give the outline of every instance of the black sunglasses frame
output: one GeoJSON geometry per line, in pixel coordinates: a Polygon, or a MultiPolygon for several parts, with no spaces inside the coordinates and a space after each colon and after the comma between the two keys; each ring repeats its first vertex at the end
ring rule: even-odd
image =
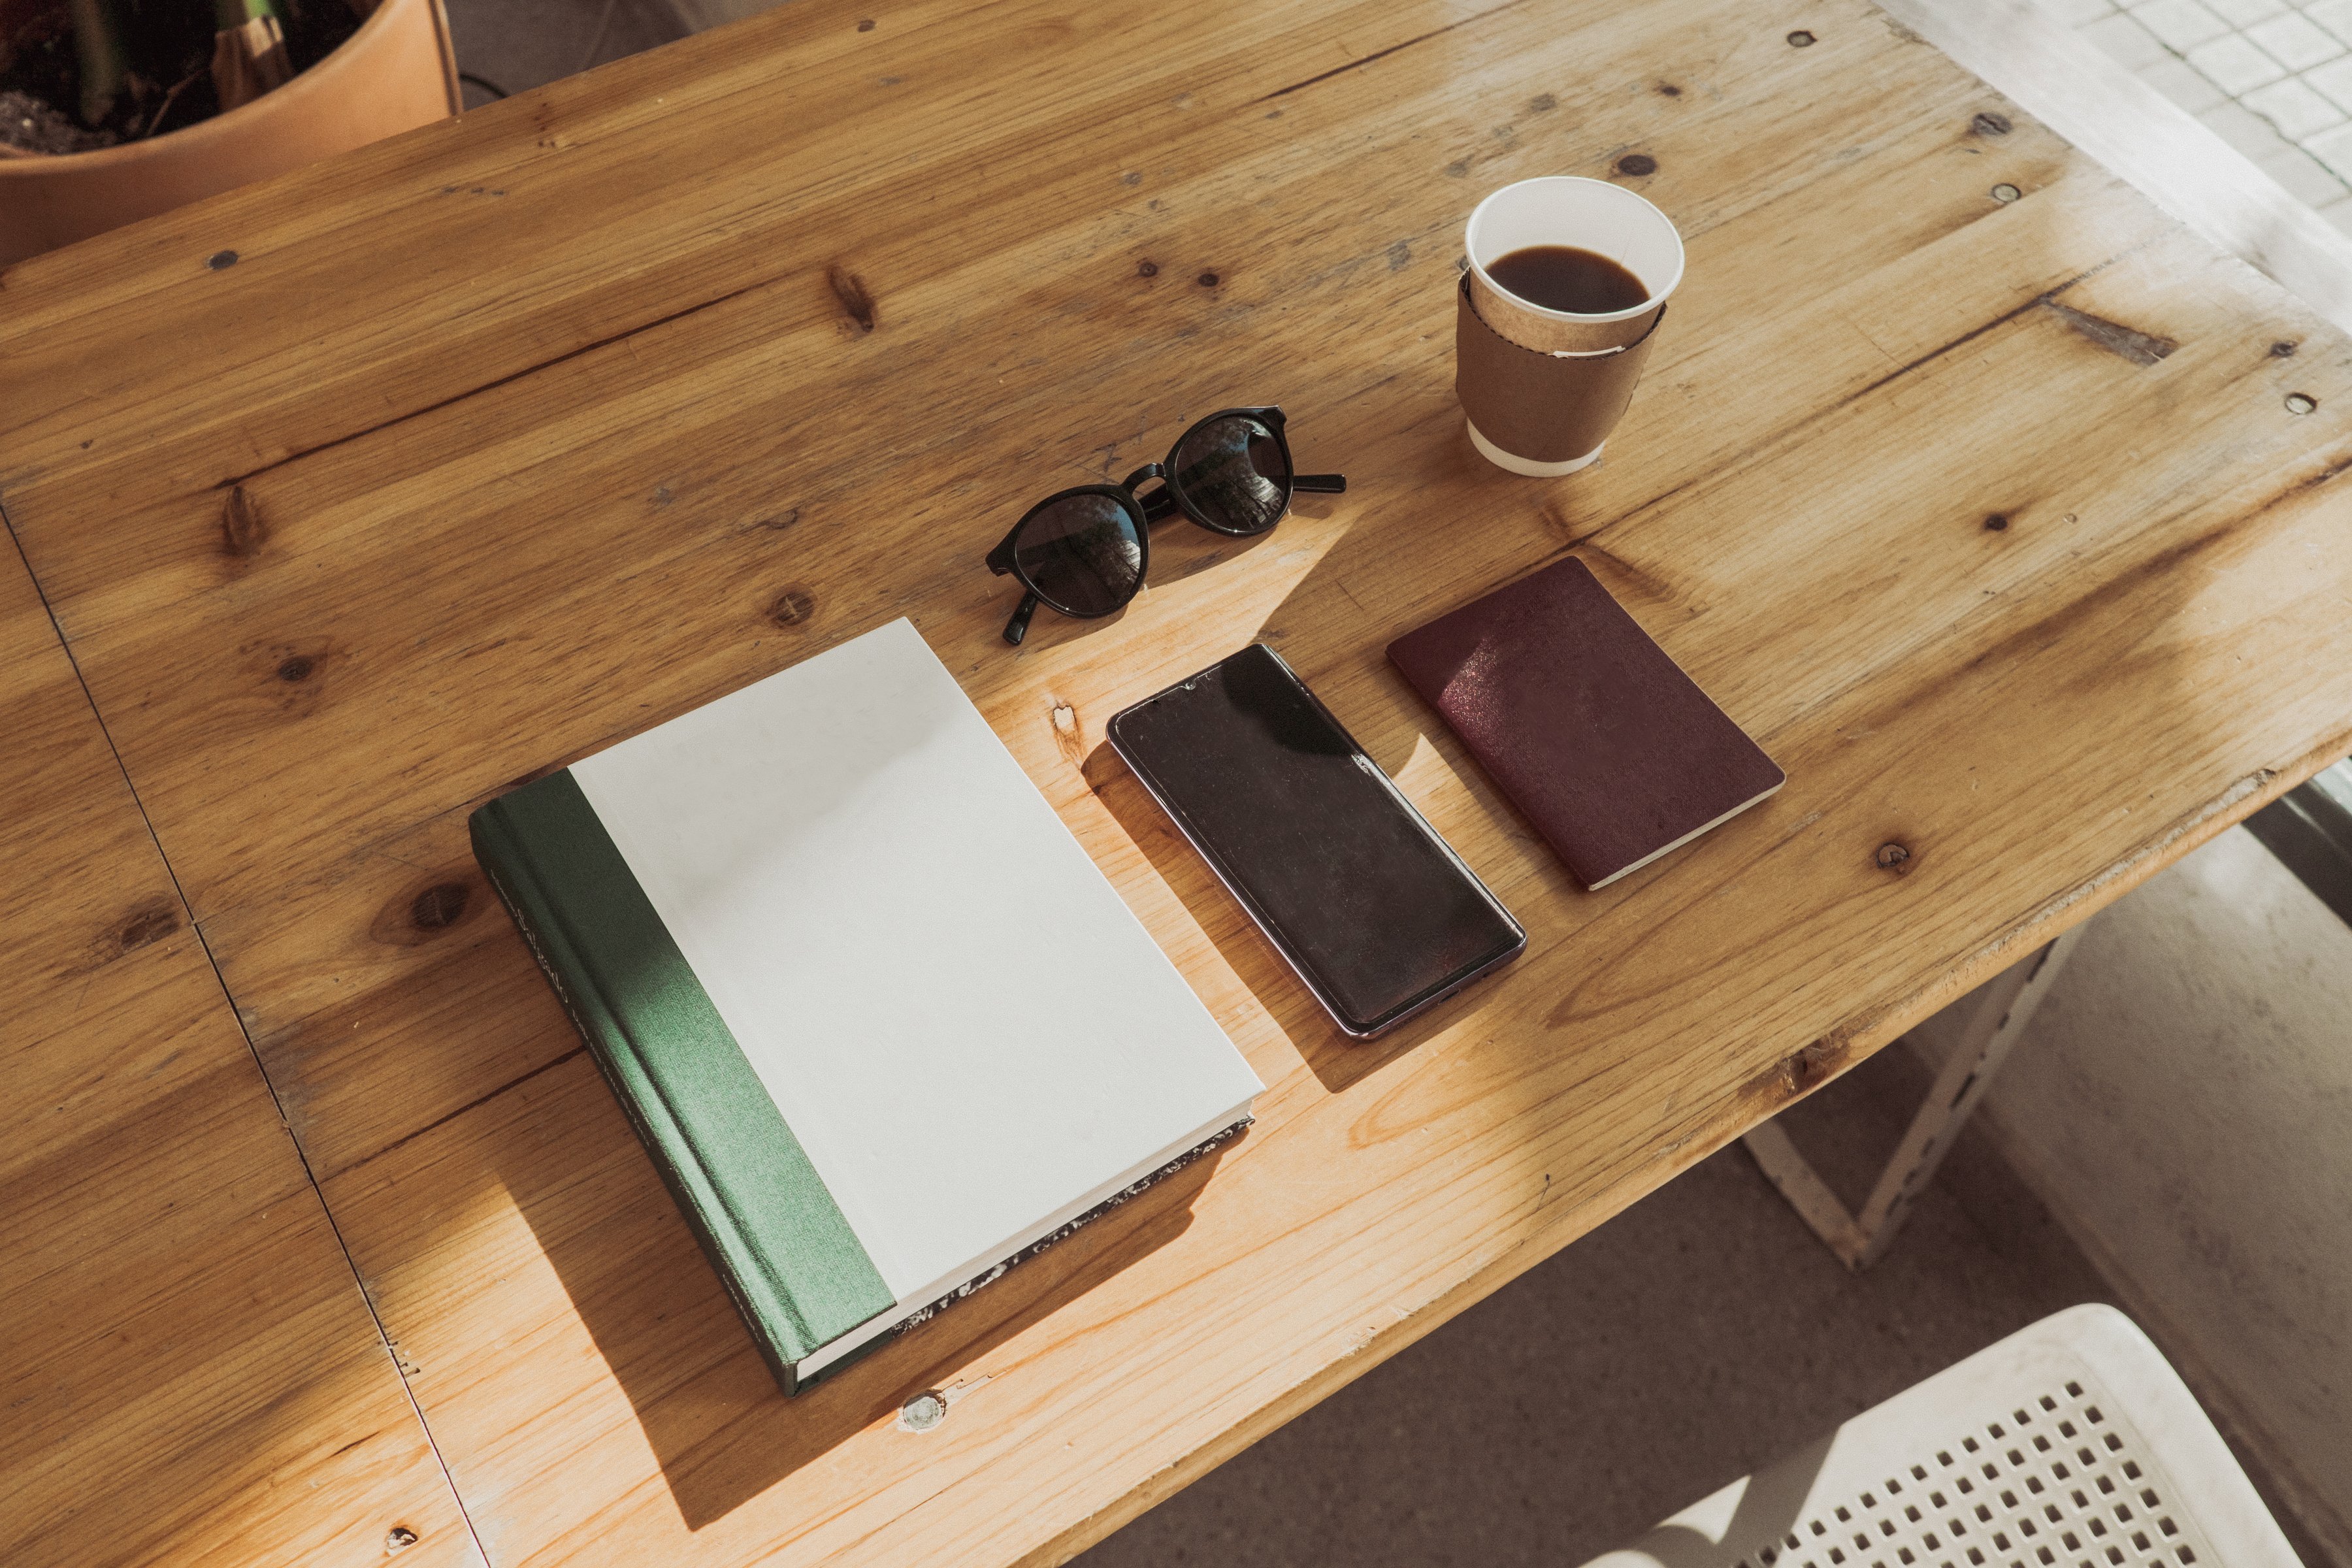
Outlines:
{"type": "Polygon", "coordinates": [[[1223,408],[1193,423],[1176,439],[1166,460],[1143,466],[1117,485],[1078,486],[1057,492],[1030,507],[985,561],[992,574],[1013,575],[1024,589],[1024,597],[1001,634],[1007,644],[1021,645],[1040,603],[1071,618],[1099,618],[1118,613],[1137,595],[1149,574],[1150,527],[1180,512],[1199,526],[1226,537],[1247,538],[1271,531],[1288,512],[1291,497],[1297,493],[1344,494],[1347,481],[1342,474],[1287,474],[1282,509],[1262,528],[1241,530],[1218,525],[1185,490],[1174,468],[1177,456],[1196,433],[1221,420],[1238,416],[1255,421],[1273,434],[1286,471],[1296,468],[1287,441],[1285,415],[1278,405],[1223,408]],[[1133,589],[1108,608],[1091,612],[1070,607],[1040,588],[1019,564],[1017,547],[1021,534],[1038,515],[1063,501],[1081,496],[1103,496],[1134,518],[1140,556],[1133,589]],[[1156,478],[1162,487],[1147,499],[1137,496],[1138,488],[1156,478]]]}

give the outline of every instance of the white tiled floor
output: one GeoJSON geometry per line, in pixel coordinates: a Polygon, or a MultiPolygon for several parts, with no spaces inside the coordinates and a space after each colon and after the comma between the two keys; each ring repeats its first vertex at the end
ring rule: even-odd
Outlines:
{"type": "Polygon", "coordinates": [[[2200,120],[2300,198],[2352,235],[2352,0],[2040,0],[2044,8],[2200,120]]]}

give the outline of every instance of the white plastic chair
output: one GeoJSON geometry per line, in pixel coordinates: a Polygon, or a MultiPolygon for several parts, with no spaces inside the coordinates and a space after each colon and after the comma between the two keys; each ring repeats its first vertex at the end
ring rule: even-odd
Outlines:
{"type": "Polygon", "coordinates": [[[1845,1423],[1824,1439],[1706,1498],[1587,1568],[2299,1568],[2294,1551],[2194,1397],[2138,1326],[2111,1306],[2073,1307],[2020,1331],[1845,1423]]]}

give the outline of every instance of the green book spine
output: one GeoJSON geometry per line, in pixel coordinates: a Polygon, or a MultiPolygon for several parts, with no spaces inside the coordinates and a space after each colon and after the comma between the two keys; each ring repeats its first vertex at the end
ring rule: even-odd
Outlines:
{"type": "Polygon", "coordinates": [[[562,771],[482,805],[468,823],[477,858],[546,973],[786,1394],[803,1385],[794,1368],[800,1360],[897,1302],[571,773],[562,771]]]}

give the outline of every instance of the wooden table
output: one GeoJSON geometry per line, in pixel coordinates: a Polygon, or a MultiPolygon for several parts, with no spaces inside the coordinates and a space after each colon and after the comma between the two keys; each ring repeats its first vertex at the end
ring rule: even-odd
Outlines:
{"type": "Polygon", "coordinates": [[[392,1530],[462,1541],[461,1514],[244,1036],[36,588],[13,549],[0,553],[0,950],[6,961],[0,1047],[0,1560],[11,1564],[363,1563],[380,1560],[392,1530]]]}
{"type": "MultiPolygon", "coordinates": [[[[465,1513],[420,1524],[419,1560],[530,1563],[992,1563],[1056,1561],[1106,1533],[2352,746],[2352,354],[2344,340],[1857,0],[1129,6],[801,4],[0,274],[0,501],[349,1255],[465,1513]],[[487,796],[904,613],[911,616],[1271,1085],[1247,1140],[801,1400],[780,1398],[574,1036],[469,861],[464,816],[487,796]],[[1529,928],[1527,957],[1421,1024],[1367,1048],[1343,1042],[1100,743],[1109,713],[1255,637],[1280,647],[1529,928]],[[1566,550],[1577,552],[1790,773],[1775,801],[1600,895],[1580,892],[1381,660],[1389,637],[1566,550]],[[1691,268],[1641,394],[1600,469],[1555,484],[1513,479],[1472,455],[1450,390],[1453,284],[1463,216],[1495,184],[1540,172],[1608,175],[1638,152],[1655,172],[1620,174],[1683,225],[1691,268]],[[1149,593],[1116,621],[1041,619],[1019,653],[995,638],[1011,597],[978,558],[1035,495],[1156,457],[1188,416],[1241,400],[1283,402],[1302,463],[1351,477],[1254,546],[1164,530],[1149,593]],[[898,1404],[931,1387],[952,1396],[936,1431],[898,1430],[898,1404]]],[[[324,1493],[314,1529],[373,1562],[386,1517],[324,1493]]],[[[90,1562],[108,1522],[85,1512],[27,1560],[90,1562]]],[[[203,1291],[269,1293],[289,1267],[259,1254],[203,1291]]],[[[56,993],[58,968],[10,964],[10,1016],[56,993]]],[[[79,793],[89,746],[26,787],[37,802],[79,793]]],[[[9,1477],[59,1461],[53,1436],[8,1436],[9,1477]]],[[[94,1199],[81,1212],[94,1258],[134,1245],[94,1199]]],[[[109,876],[109,919],[154,881],[152,858],[109,876]]],[[[22,1358],[62,1377],[72,1336],[37,1333],[22,1358]]],[[[68,1048],[99,1052],[145,1026],[126,1014],[68,1048]]],[[[13,861],[10,896],[62,873],[13,861]]]]}

